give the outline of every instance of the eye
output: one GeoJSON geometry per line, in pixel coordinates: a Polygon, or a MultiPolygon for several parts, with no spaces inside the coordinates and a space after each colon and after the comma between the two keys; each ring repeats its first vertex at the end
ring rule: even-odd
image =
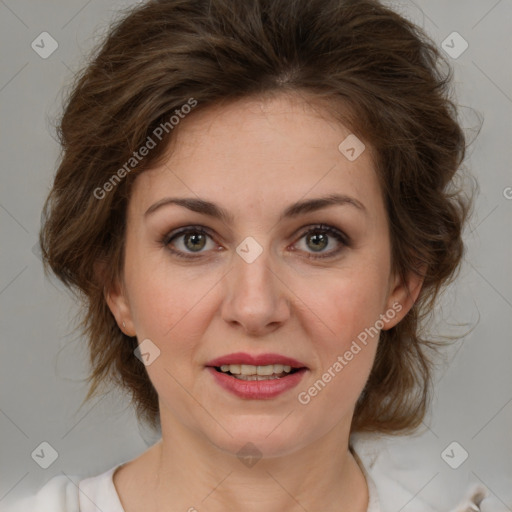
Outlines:
{"type": "Polygon", "coordinates": [[[306,247],[306,257],[319,259],[333,257],[340,253],[343,248],[349,245],[349,240],[347,236],[337,229],[326,225],[318,225],[309,229],[301,235],[300,240],[304,240],[304,244],[306,247]],[[335,246],[331,250],[325,251],[323,250],[334,245],[335,246]],[[311,249],[313,251],[308,253],[307,249],[311,249]]]}
{"type": "MultiPolygon", "coordinates": [[[[208,230],[200,226],[188,226],[172,232],[164,237],[162,243],[174,254],[178,257],[191,259],[200,257],[201,253],[213,250],[218,246],[214,243],[211,235],[208,230]]],[[[331,226],[321,224],[311,227],[300,236],[299,240],[303,240],[307,249],[299,248],[306,253],[306,257],[316,259],[333,257],[340,253],[344,247],[350,246],[350,240],[344,233],[331,226]],[[335,246],[326,252],[325,249],[334,245],[335,246]]]]}
{"type": "Polygon", "coordinates": [[[203,228],[198,226],[189,226],[173,232],[166,236],[162,242],[173,253],[179,257],[186,258],[195,258],[194,253],[200,253],[208,245],[208,238],[213,246],[208,249],[214,249],[215,245],[209,232],[203,228]]]}

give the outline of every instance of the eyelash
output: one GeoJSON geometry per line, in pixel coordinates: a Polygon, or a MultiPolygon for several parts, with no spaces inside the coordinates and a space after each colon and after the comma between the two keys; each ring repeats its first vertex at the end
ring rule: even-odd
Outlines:
{"type": "MultiPolygon", "coordinates": [[[[188,226],[167,234],[162,240],[161,243],[165,246],[175,255],[180,258],[187,259],[198,259],[201,253],[194,255],[177,250],[171,247],[171,242],[176,239],[185,234],[192,233],[198,233],[213,238],[209,231],[200,226],[188,226]]],[[[350,247],[350,240],[345,234],[334,227],[322,224],[319,224],[309,227],[309,229],[301,234],[298,240],[311,233],[317,232],[323,234],[327,234],[333,237],[345,247],[350,247]]],[[[307,253],[307,258],[317,260],[331,258],[339,254],[344,247],[338,249],[330,252],[323,256],[313,255],[313,253],[307,253]]]]}

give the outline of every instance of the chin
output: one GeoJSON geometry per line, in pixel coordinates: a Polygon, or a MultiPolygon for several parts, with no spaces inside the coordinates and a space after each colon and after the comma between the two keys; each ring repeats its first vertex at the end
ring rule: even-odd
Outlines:
{"type": "Polygon", "coordinates": [[[223,423],[225,430],[220,427],[209,435],[205,433],[211,443],[221,450],[239,457],[250,456],[270,458],[284,456],[294,452],[307,443],[304,433],[304,429],[299,429],[295,422],[294,426],[286,420],[283,423],[284,415],[279,417],[271,416],[262,417],[248,416],[238,417],[231,422],[223,423]]]}

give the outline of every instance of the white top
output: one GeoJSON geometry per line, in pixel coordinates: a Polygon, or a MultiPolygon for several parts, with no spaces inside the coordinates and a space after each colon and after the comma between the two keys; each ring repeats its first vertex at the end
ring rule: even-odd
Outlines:
{"type": "MultiPolygon", "coordinates": [[[[61,475],[56,476],[51,479],[34,495],[18,501],[11,506],[7,512],[125,512],[114,484],[113,477],[115,470],[126,463],[121,463],[96,476],[83,479],[61,475]],[[78,486],[73,482],[78,481],[78,486]]],[[[406,510],[418,512],[438,512],[422,501],[417,495],[417,490],[407,488],[395,479],[391,478],[388,471],[379,462],[379,456],[382,450],[373,448],[371,444],[361,440],[350,440],[355,453],[355,458],[361,468],[366,479],[369,493],[369,504],[366,512],[385,512],[398,510],[390,507],[402,506],[410,500],[414,500],[406,510]],[[393,497],[393,503],[387,503],[385,509],[379,497],[382,490],[384,495],[393,497]]],[[[487,494],[485,487],[481,486],[475,486],[455,509],[445,510],[441,512],[474,512],[494,510],[490,508],[481,509],[480,504],[483,496],[487,494]]]]}

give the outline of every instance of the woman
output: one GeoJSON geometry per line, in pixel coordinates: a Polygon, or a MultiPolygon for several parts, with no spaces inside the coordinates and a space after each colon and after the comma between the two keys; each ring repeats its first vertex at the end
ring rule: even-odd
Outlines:
{"type": "MultiPolygon", "coordinates": [[[[448,93],[450,78],[434,45],[413,24],[373,0],[294,0],[213,1],[165,0],[140,4],[115,25],[74,86],[61,121],[62,158],[46,208],[40,240],[46,265],[84,299],[84,328],[91,354],[90,399],[109,378],[131,393],[139,417],[161,431],[161,440],[135,459],[80,482],[79,489],[65,477],[54,477],[22,510],[108,510],[112,512],[195,510],[321,510],[380,511],[379,484],[370,474],[353,439],[360,433],[404,434],[420,426],[428,406],[432,364],[428,352],[437,345],[419,334],[420,320],[431,312],[439,290],[455,276],[463,253],[461,232],[470,206],[452,182],[465,154],[465,140],[448,93]]],[[[456,510],[479,510],[484,489],[478,489],[456,510]]]]}

